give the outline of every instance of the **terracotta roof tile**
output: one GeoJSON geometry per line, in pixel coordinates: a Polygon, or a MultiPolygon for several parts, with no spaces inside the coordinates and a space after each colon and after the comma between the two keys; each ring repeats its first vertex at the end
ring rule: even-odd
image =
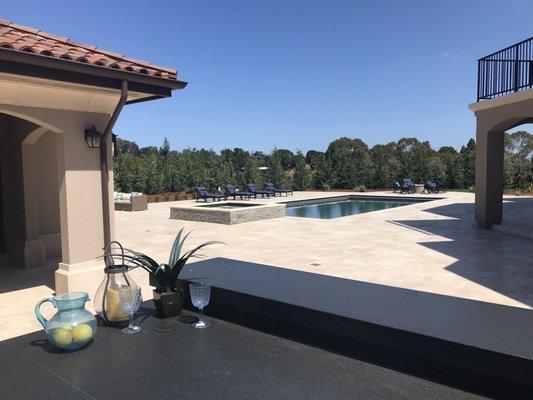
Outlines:
{"type": "Polygon", "coordinates": [[[67,38],[43,32],[38,29],[15,24],[0,18],[0,48],[4,48],[24,52],[29,52],[38,55],[85,63],[108,68],[117,69],[134,73],[175,80],[177,79],[177,69],[158,66],[145,61],[127,57],[122,54],[100,49],[92,45],[72,41],[67,38]]]}

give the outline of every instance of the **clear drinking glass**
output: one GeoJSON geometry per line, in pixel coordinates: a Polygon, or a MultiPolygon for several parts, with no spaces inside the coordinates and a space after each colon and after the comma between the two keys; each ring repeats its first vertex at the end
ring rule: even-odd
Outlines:
{"type": "Polygon", "coordinates": [[[195,328],[205,328],[209,326],[209,322],[203,320],[203,308],[209,304],[210,298],[211,286],[200,284],[202,283],[190,283],[189,289],[190,288],[191,301],[194,306],[199,309],[199,320],[194,325],[195,328]]]}
{"type": "Polygon", "coordinates": [[[141,301],[141,288],[136,286],[123,286],[119,288],[120,305],[122,309],[129,317],[129,326],[121,330],[123,333],[130,334],[136,333],[141,331],[141,328],[139,326],[135,326],[133,322],[133,315],[137,312],[140,307],[141,301]]]}

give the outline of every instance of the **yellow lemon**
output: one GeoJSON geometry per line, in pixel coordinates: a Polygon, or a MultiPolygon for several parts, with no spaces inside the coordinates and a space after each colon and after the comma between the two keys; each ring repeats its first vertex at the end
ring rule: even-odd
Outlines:
{"type": "Polygon", "coordinates": [[[56,344],[61,347],[67,347],[71,344],[72,340],[72,335],[70,330],[69,329],[61,328],[56,328],[52,334],[52,338],[55,343],[56,344]]]}
{"type": "Polygon", "coordinates": [[[80,324],[72,328],[72,337],[74,341],[79,342],[84,342],[90,340],[93,334],[93,330],[92,330],[91,326],[90,326],[86,324],[80,324]]]}

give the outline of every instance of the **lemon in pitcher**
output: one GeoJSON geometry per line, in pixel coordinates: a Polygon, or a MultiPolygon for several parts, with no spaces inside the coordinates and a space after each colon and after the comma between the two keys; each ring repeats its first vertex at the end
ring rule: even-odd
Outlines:
{"type": "Polygon", "coordinates": [[[75,326],[72,329],[72,339],[76,342],[86,342],[88,341],[92,338],[93,334],[92,327],[86,324],[80,324],[75,326]]]}

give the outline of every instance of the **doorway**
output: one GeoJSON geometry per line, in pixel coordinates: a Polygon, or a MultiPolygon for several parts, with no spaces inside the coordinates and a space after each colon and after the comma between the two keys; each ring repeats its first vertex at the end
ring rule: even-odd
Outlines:
{"type": "Polygon", "coordinates": [[[0,265],[5,263],[7,258],[6,255],[5,230],[4,217],[3,196],[2,175],[2,163],[0,158],[0,265]]]}

